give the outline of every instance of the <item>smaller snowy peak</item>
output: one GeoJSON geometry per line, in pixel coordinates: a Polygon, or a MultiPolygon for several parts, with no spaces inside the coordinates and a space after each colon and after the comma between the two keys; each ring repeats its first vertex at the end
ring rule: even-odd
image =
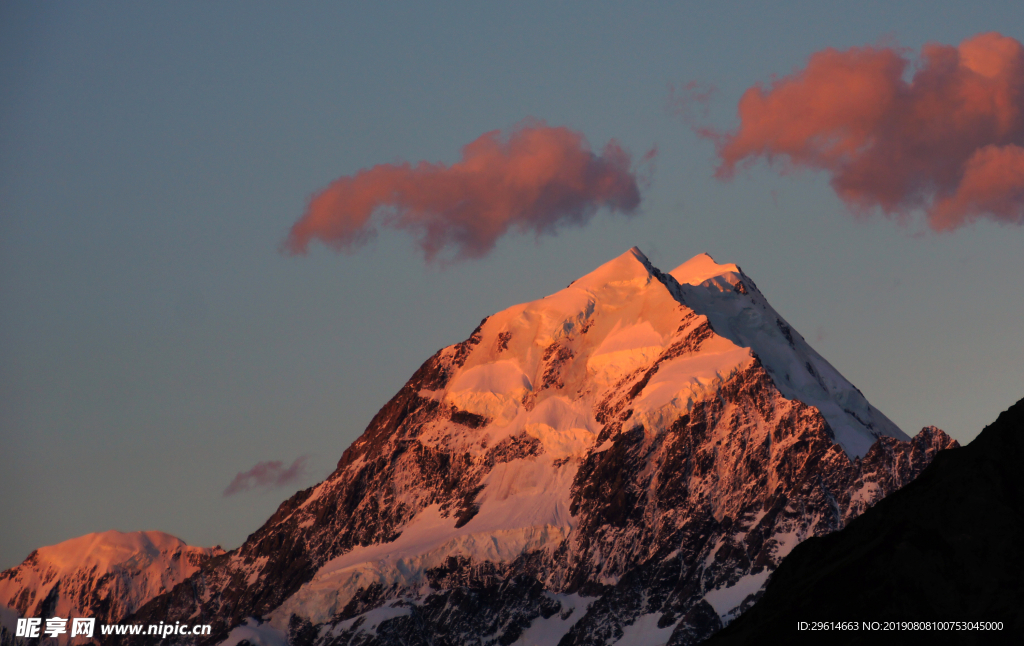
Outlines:
{"type": "Polygon", "coordinates": [[[724,291],[734,290],[738,284],[742,283],[742,270],[735,264],[718,264],[708,253],[700,253],[677,267],[669,273],[678,283],[685,285],[715,287],[724,291]]]}
{"type": "Polygon", "coordinates": [[[718,264],[705,252],[692,258],[669,273],[678,282],[682,300],[697,313],[706,316],[713,330],[741,347],[749,348],[757,357],[785,397],[816,407],[828,422],[837,442],[851,458],[863,456],[879,436],[905,440],[909,437],[865,399],[864,395],[811,347],[806,341],[769,303],[750,278],[736,264],[718,264]]]}
{"type": "Polygon", "coordinates": [[[208,548],[190,546],[172,535],[157,531],[122,532],[107,531],[89,534],[35,550],[20,565],[0,573],[0,606],[26,617],[59,616],[95,617],[102,622],[117,621],[150,599],[170,589],[193,574],[209,559],[224,553],[220,547],[208,548]]]}
{"type": "Polygon", "coordinates": [[[129,563],[137,563],[159,557],[161,553],[171,554],[184,550],[192,549],[184,541],[164,532],[154,531],[122,532],[111,530],[103,532],[92,533],[65,541],[56,545],[41,547],[34,552],[34,562],[41,567],[52,568],[61,573],[65,573],[79,569],[97,569],[105,571],[129,563]]]}

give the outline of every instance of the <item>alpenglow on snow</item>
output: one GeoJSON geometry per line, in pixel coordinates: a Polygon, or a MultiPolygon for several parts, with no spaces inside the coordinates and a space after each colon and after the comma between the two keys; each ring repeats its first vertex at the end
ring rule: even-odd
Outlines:
{"type": "Polygon", "coordinates": [[[635,247],[553,295],[491,315],[465,340],[433,355],[382,409],[324,482],[294,495],[239,548],[204,565],[189,580],[143,606],[130,621],[212,622],[214,634],[200,644],[245,639],[318,646],[362,644],[696,644],[752,605],[778,563],[800,540],[839,529],[881,498],[912,480],[951,439],[931,426],[910,440],[792,329],[739,268],[699,255],[666,274],[656,269],[635,247]]]}

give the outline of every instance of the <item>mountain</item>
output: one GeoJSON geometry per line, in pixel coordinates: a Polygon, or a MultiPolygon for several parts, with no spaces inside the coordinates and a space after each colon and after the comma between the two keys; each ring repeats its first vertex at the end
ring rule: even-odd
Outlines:
{"type": "Polygon", "coordinates": [[[10,629],[17,617],[95,617],[98,623],[113,623],[136,610],[147,601],[166,592],[198,571],[200,567],[214,557],[224,553],[223,549],[194,547],[169,534],[157,531],[129,532],[106,531],[83,536],[35,550],[19,565],[0,573],[0,608],[4,609],[4,627],[10,629]]]}
{"type": "MultiPolygon", "coordinates": [[[[941,454],[914,482],[876,505],[840,532],[806,541],[789,555],[774,574],[762,598],[751,610],[708,643],[717,646],[764,643],[764,635],[796,636],[795,625],[812,617],[837,621],[922,622],[1002,622],[1002,630],[932,631],[919,634],[967,644],[1014,643],[1024,631],[1024,587],[1020,581],[1024,566],[1024,485],[1019,472],[1024,460],[1024,399],[1003,413],[967,446],[941,454]]],[[[880,632],[857,631],[830,631],[829,644],[878,644],[880,632]]]]}
{"type": "Polygon", "coordinates": [[[549,297],[509,308],[484,320],[465,341],[436,352],[374,417],[325,481],[290,498],[239,548],[205,565],[185,583],[145,604],[130,619],[138,623],[211,623],[214,635],[206,642],[315,644],[692,644],[713,633],[753,603],[771,572],[799,541],[838,530],[874,503],[914,479],[939,451],[956,443],[933,427],[909,439],[793,330],[740,269],[701,255],[664,274],[634,248],[549,297]]]}

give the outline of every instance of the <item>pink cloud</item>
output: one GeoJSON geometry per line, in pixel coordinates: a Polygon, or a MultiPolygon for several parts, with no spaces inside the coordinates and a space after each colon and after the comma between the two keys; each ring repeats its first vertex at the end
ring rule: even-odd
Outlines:
{"type": "Polygon", "coordinates": [[[238,473],[224,491],[223,496],[229,496],[258,487],[276,488],[286,486],[297,481],[306,474],[306,466],[307,456],[300,456],[286,469],[281,461],[270,461],[257,463],[254,467],[247,471],[238,473]]]}
{"type": "MultiPolygon", "coordinates": [[[[583,135],[563,127],[552,127],[531,119],[504,136],[498,131],[487,132],[462,148],[462,160],[449,166],[425,162],[378,165],[338,179],[312,198],[303,216],[294,224],[283,246],[287,253],[304,254],[314,238],[339,251],[352,252],[374,235],[379,226],[410,232],[428,262],[482,257],[493,249],[498,239],[512,230],[524,233],[553,234],[566,225],[584,226],[600,207],[631,216],[640,204],[640,190],[629,153],[612,139],[599,154],[593,153],[583,135]]],[[[642,162],[650,164],[653,150],[642,162]]]]}
{"type": "Polygon", "coordinates": [[[783,172],[802,167],[828,171],[835,193],[857,213],[879,208],[885,215],[902,217],[921,210],[934,230],[952,230],[979,218],[1014,224],[1024,224],[1024,47],[1016,40],[993,32],[973,36],[956,47],[937,44],[925,45],[916,64],[911,63],[904,50],[888,47],[865,47],[839,51],[830,48],[812,55],[806,68],[775,80],[767,87],[757,86],[746,90],[739,103],[740,128],[731,133],[702,132],[716,142],[721,160],[716,176],[731,179],[738,165],[761,158],[780,165],[783,172]]]}

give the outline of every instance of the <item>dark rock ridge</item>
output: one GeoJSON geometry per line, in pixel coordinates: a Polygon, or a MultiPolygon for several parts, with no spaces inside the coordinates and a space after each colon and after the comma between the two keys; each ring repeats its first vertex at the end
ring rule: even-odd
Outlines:
{"type": "Polygon", "coordinates": [[[751,280],[736,268],[699,256],[667,275],[655,269],[634,249],[549,297],[486,318],[467,340],[435,353],[378,413],[325,482],[294,495],[238,549],[208,561],[195,575],[136,611],[130,622],[211,623],[215,634],[199,643],[219,643],[241,624],[295,644],[326,645],[557,643],[565,645],[633,643],[641,633],[651,643],[695,644],[714,633],[756,601],[768,576],[798,542],[841,529],[870,506],[915,478],[940,451],[956,443],[933,427],[909,440],[772,310],[751,280]]]}
{"type": "MultiPolygon", "coordinates": [[[[707,643],[719,646],[765,643],[766,636],[782,642],[798,637],[797,622],[813,619],[841,622],[971,622],[1002,622],[1002,631],[943,629],[916,633],[920,638],[938,643],[976,644],[1015,643],[1024,632],[1024,550],[1024,483],[1020,471],[1024,461],[1024,399],[1004,412],[969,445],[940,454],[916,480],[873,507],[840,532],[804,542],[782,561],[760,600],[752,609],[707,643]]],[[[881,632],[858,631],[830,631],[829,644],[861,644],[890,643],[881,632]]]]}

